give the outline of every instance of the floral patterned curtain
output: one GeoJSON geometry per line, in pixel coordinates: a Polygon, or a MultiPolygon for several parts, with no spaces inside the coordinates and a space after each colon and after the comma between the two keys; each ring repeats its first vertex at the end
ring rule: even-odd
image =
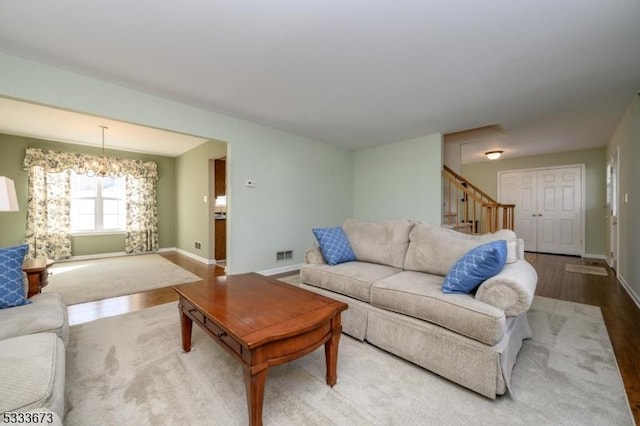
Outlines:
{"type": "Polygon", "coordinates": [[[28,197],[27,228],[25,238],[29,248],[28,257],[34,258],[40,256],[44,256],[50,259],[57,260],[71,257],[70,208],[70,172],[54,173],[46,173],[42,167],[31,167],[28,171],[28,197]]]}
{"type": "Polygon", "coordinates": [[[159,250],[159,243],[157,217],[156,184],[156,180],[152,178],[138,178],[128,175],[126,179],[126,206],[127,224],[125,244],[125,249],[126,253],[140,253],[159,250]]]}
{"type": "MultiPolygon", "coordinates": [[[[27,148],[23,166],[25,170],[35,166],[41,167],[48,173],[58,173],[67,170],[72,170],[79,174],[85,174],[91,171],[90,168],[100,163],[101,157],[79,153],[73,153],[27,148]]],[[[153,162],[145,162],[138,160],[109,158],[109,166],[117,170],[108,170],[108,172],[114,171],[118,174],[142,178],[158,179],[157,163],[153,162]]]]}
{"type": "MultiPolygon", "coordinates": [[[[30,245],[29,256],[44,256],[56,260],[71,257],[70,217],[70,169],[79,174],[89,173],[92,167],[100,163],[100,157],[78,153],[71,153],[27,148],[23,168],[29,172],[28,188],[29,194],[26,241],[30,245]]],[[[139,253],[158,250],[159,246],[157,219],[156,182],[158,178],[157,163],[137,160],[109,158],[107,172],[126,176],[126,195],[127,223],[125,249],[126,253],[139,253]]]]}

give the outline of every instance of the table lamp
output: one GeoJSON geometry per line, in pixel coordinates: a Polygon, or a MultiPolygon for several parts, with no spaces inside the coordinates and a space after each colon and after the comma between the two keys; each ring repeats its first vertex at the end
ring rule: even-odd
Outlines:
{"type": "Polygon", "coordinates": [[[0,211],[5,212],[15,212],[19,211],[19,207],[16,194],[15,187],[13,180],[3,176],[0,176],[0,211]]]}

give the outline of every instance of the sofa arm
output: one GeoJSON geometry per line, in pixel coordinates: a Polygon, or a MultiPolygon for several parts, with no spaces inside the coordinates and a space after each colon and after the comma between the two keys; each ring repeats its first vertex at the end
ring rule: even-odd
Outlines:
{"type": "Polygon", "coordinates": [[[506,317],[514,317],[519,315],[528,311],[532,303],[538,279],[535,269],[527,261],[520,261],[510,264],[506,264],[500,273],[488,279],[480,285],[476,293],[475,298],[481,301],[504,310],[506,317]]]}
{"type": "Polygon", "coordinates": [[[524,241],[521,237],[516,239],[517,255],[517,259],[520,260],[525,260],[525,258],[524,253],[525,255],[524,246],[524,241]]]}
{"type": "Polygon", "coordinates": [[[315,246],[308,249],[305,254],[305,263],[310,264],[325,264],[327,263],[323,256],[319,246],[315,246]]]}

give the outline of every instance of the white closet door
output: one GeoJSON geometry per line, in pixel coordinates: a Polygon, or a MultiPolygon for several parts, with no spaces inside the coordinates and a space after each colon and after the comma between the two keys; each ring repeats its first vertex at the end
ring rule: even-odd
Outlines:
{"type": "Polygon", "coordinates": [[[566,168],[545,170],[538,172],[538,252],[581,255],[582,226],[581,221],[582,217],[581,204],[581,167],[566,168]]]}
{"type": "Polygon", "coordinates": [[[500,173],[499,186],[500,190],[499,197],[502,203],[515,204],[515,233],[525,241],[525,251],[580,255],[582,251],[582,183],[580,166],[571,167],[536,170],[525,170],[500,173]]]}
{"type": "Polygon", "coordinates": [[[537,172],[513,172],[511,173],[503,173],[500,177],[500,202],[506,204],[515,204],[514,218],[515,216],[514,230],[519,238],[524,239],[525,250],[530,251],[537,251],[537,240],[538,236],[537,227],[537,176],[537,172]]]}

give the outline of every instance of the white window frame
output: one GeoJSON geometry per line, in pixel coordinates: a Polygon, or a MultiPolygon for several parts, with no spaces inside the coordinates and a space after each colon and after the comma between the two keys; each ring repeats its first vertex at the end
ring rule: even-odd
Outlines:
{"type": "MultiPolygon", "coordinates": [[[[86,175],[76,175],[74,171],[71,174],[71,202],[73,207],[74,200],[94,200],[94,229],[77,230],[73,228],[74,215],[72,206],[71,222],[71,234],[75,236],[90,235],[123,234],[126,232],[126,214],[124,206],[126,202],[126,195],[124,192],[121,197],[102,197],[103,187],[103,177],[97,176],[90,177],[96,180],[96,189],[95,196],[87,197],[82,197],[74,196],[74,180],[81,176],[86,177],[86,175]],[[122,228],[114,228],[104,229],[104,215],[103,208],[105,200],[117,200],[122,202],[121,212],[120,210],[122,224],[122,228]]],[[[124,180],[126,178],[115,178],[124,180]]]]}

